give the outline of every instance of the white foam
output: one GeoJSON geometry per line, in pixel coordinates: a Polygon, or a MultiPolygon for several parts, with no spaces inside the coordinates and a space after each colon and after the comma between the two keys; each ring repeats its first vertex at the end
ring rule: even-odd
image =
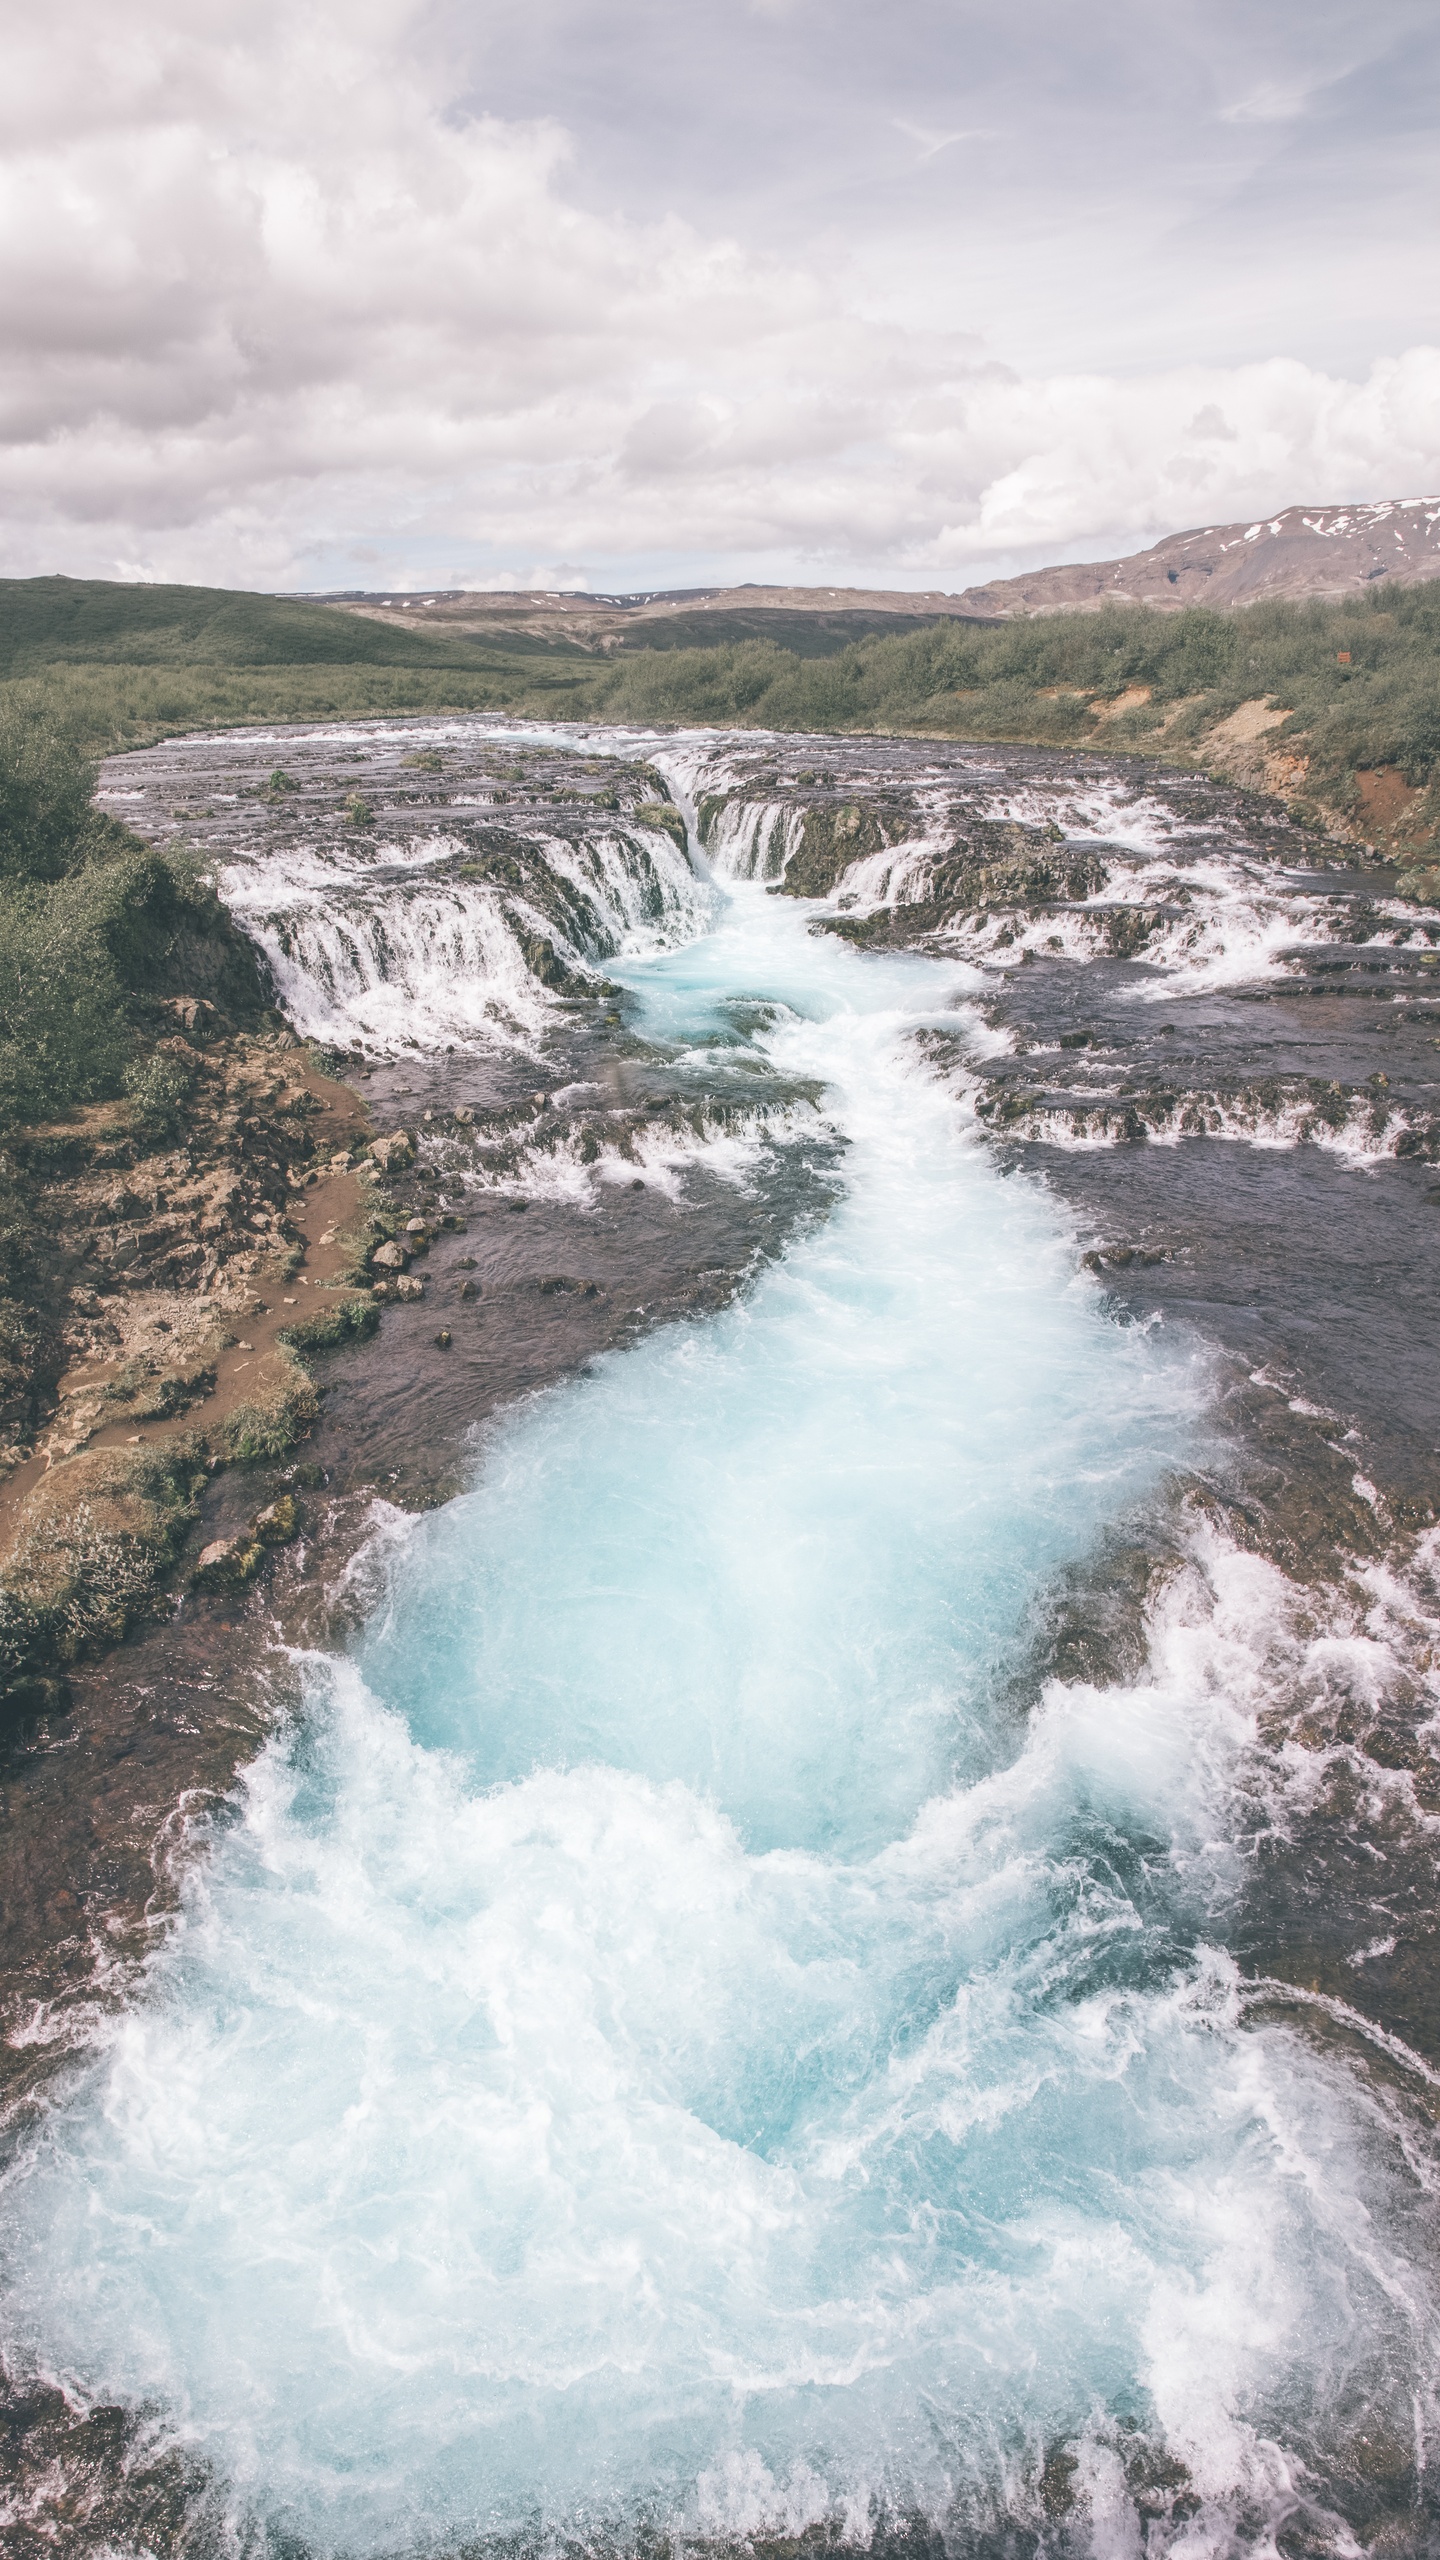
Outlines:
{"type": "Polygon", "coordinates": [[[714,893],[664,831],[622,824],[598,817],[577,842],[528,828],[522,841],[566,890],[563,924],[521,891],[434,870],[467,850],[447,829],[366,850],[316,840],[230,859],[219,876],[222,895],[267,955],[288,1018],[309,1037],[392,1050],[404,1045],[536,1048],[555,1019],[555,1000],[530,968],[523,945],[528,936],[555,951],[582,982],[618,956],[651,954],[703,930],[714,909],[714,893]]]}
{"type": "Polygon", "coordinates": [[[1282,1152],[1306,1145],[1333,1155],[1351,1168],[1364,1169],[1393,1159],[1414,1122],[1404,1109],[1377,1108],[1373,1101],[1358,1095],[1349,1098],[1339,1121],[1326,1116],[1303,1092],[1272,1105],[1247,1095],[1229,1096],[1201,1090],[1181,1094],[1161,1112],[1151,1103],[1136,1114],[1117,1088],[1109,1094],[1093,1088],[1072,1104],[1049,1103],[1005,1124],[1005,1135],[1078,1153],[1137,1142],[1171,1147],[1199,1137],[1282,1152]],[[1135,1117],[1143,1124],[1137,1140],[1135,1117]]]}
{"type": "Polygon", "coordinates": [[[689,1177],[698,1172],[742,1190],[754,1189],[759,1176],[774,1167],[779,1152],[807,1143],[829,1149],[838,1141],[835,1122],[811,1103],[793,1101],[710,1116],[698,1105],[691,1119],[663,1119],[626,1127],[624,1138],[607,1142],[569,1123],[553,1128],[544,1120],[479,1145],[471,1159],[456,1162],[451,1142],[423,1142],[425,1152],[443,1165],[447,1192],[498,1192],[568,1204],[583,1211],[597,1206],[605,1190],[641,1179],[678,1205],[685,1201],[689,1177]]]}
{"type": "MultiPolygon", "coordinates": [[[[1152,1598],[1143,1673],[1113,1686],[1051,1680],[1028,1716],[1014,1687],[1039,1594],[1193,1449],[1205,1379],[1178,1345],[1109,1326],[1045,1195],[999,1176],[915,1034],[970,1025],[973,965],[854,953],[756,886],[738,888],[705,942],[621,962],[652,1037],[704,1052],[737,995],[771,1009],[756,1043],[779,1074],[821,1082],[847,1154],[835,1213],[716,1321],[663,1333],[501,1420],[469,1494],[418,1523],[384,1511],[352,1579],[369,1624],[353,1657],[307,1664],[307,1714],[263,1753],[188,1879],[176,1932],[6,2176],[4,2331],[15,2369],[138,2407],[226,2483],[233,2520],[361,2560],[523,2533],[532,2543],[871,2531],[918,2511],[960,2548],[989,2528],[1054,2539],[1040,2492],[1046,2456],[1071,2448],[1076,2546],[1113,2560],[1148,2547],[1133,2474],[1137,2442],[1182,2466],[1194,2513],[1150,2528],[1148,2546],[1194,2559],[1273,2538],[1368,2443],[1417,2457],[1434,2426],[1440,2335],[1424,2143],[1395,2098],[1273,2011],[1224,1950],[1259,1812],[1277,1829],[1315,1803],[1329,1749],[1270,1735],[1297,1700],[1383,1699],[1423,1673],[1435,1594],[1384,1566],[1323,1607],[1201,1521],[1152,1598]]],[[[628,741],[694,783],[725,743],[628,741]]],[[[472,918],[477,979],[503,967],[472,918]]],[[[616,881],[594,894],[644,931],[616,881]]],[[[423,984],[426,927],[403,965],[423,984]]]]}
{"type": "Polygon", "coordinates": [[[1053,1685],[1011,1760],[931,1800],[909,1832],[857,1862],[791,1849],[749,1852],[725,1812],[685,1784],[593,1762],[477,1790],[459,1762],[419,1743],[350,1669],[317,1665],[309,1732],[268,1752],[246,1780],[244,1820],[191,1879],[183,1926],[144,2005],[110,2031],[89,2099],[53,2120],[10,2191],[10,2330],[45,2336],[44,2370],[168,2404],[182,2443],[223,2470],[236,2499],[327,2549],[373,2552],[527,2523],[604,2529],[646,2510],[680,2532],[756,2534],[834,2523],[865,2541],[879,2503],[916,2503],[950,2528],[1037,2515],[1040,2459],[1068,2436],[1107,2551],[1140,2530],[1107,2404],[1116,2401],[1186,2467],[1210,2548],[1243,2503],[1280,2518],[1337,2427],[1411,2427],[1411,2383],[1431,2403],[1437,2328],[1429,2278],[1394,2236],[1404,2177],[1385,2159],[1381,2117],[1207,1946],[1163,1952],[1185,1908],[1219,1919],[1238,1870],[1222,1825],[1298,1612],[1275,1570],[1201,1533],[1192,1567],[1160,1604],[1148,1678],[1129,1691],[1053,1685]],[[1149,1912],[1114,1869],[1125,1841],[1179,1879],[1149,1912]]]}

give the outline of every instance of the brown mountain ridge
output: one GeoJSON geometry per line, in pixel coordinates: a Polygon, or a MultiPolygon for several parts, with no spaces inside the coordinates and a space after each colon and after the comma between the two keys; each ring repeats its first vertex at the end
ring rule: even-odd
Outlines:
{"type": "Polygon", "coordinates": [[[514,634],[566,642],[588,651],[700,645],[762,635],[805,653],[929,620],[1004,621],[1044,614],[1096,612],[1108,603],[1143,604],[1167,612],[1198,604],[1223,611],[1261,601],[1336,598],[1364,589],[1380,578],[1407,585],[1440,576],[1440,496],[1333,506],[1291,506],[1270,517],[1191,529],[1121,559],[1051,566],[956,592],[748,585],[627,594],[444,590],[427,594],[333,593],[311,599],[363,617],[444,637],[514,634]]]}

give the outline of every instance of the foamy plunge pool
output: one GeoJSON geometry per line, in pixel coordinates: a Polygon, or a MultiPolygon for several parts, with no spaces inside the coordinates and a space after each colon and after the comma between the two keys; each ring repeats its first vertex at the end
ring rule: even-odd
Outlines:
{"type": "Polygon", "coordinates": [[[1329,2540],[1366,2444],[1392,2469],[1414,2461],[1436,2371],[1432,2274],[1413,2235],[1414,2180],[1374,2094],[1281,2027],[1248,2025],[1225,1944],[1241,1810],[1284,1591],[1272,1569],[1204,1538],[1157,1608],[1148,1676],[1131,1689],[1052,1686],[1027,1718],[1010,1683],[1048,1579],[1186,1462],[1204,1425],[1204,1365],[1178,1345],[1108,1323],[1045,1194],[994,1169],[913,1034],[966,995],[961,965],[861,957],[806,934],[804,910],[744,884],[704,940],[625,969],[656,1036],[708,1044],[741,998],[774,1008],[752,1040],[787,1071],[824,1079],[849,1145],[836,1211],[722,1317],[661,1334],[515,1412],[483,1449],[474,1490],[391,1543],[380,1602],[353,1659],[312,1665],[308,1714],[256,1764],[148,1985],[12,2173],[6,2205],[11,2355],[87,2394],[146,2406],[223,2484],[231,2515],[321,2553],[396,2553],[502,2537],[632,2541],[643,2528],[720,2541],[827,2525],[852,2542],[919,2514],[962,2548],[1015,2525],[1117,2555],[1151,2534],[1187,2553],[1258,2544],[1298,2507],[1329,2540]]]}

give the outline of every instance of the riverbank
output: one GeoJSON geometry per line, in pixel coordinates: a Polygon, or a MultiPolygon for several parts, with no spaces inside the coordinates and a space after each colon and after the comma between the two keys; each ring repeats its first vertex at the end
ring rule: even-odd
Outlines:
{"type": "Polygon", "coordinates": [[[1438,897],[1436,740],[1440,733],[1440,591],[1429,585],[1370,591],[1338,600],[1160,612],[1134,605],[984,624],[936,606],[887,630],[829,605],[673,614],[560,614],[553,598],[531,613],[497,598],[469,616],[444,596],[388,608],[363,599],[307,600],[187,588],[44,579],[0,582],[0,705],[26,705],[87,753],[107,752],[202,727],[455,713],[848,735],[894,735],[1152,757],[1281,798],[1307,822],[1400,867],[1404,894],[1421,903],[1438,897]]]}
{"type": "MultiPolygon", "coordinates": [[[[257,1506],[294,1503],[297,1533],[259,1578],[189,1595],[168,1621],[79,1670],[65,1717],[41,1718],[4,1778],[11,2132],[50,2119],[59,2085],[153,2013],[145,1983],[205,1935],[210,1875],[246,1909],[247,1825],[270,1813],[257,1871],[303,1933],[338,1806],[354,1945],[314,1941],[302,1968],[306,2017],[400,1983],[406,2054],[500,1874],[528,1946],[526,1873],[572,1918],[534,1944],[588,1945],[586,1912],[642,1910],[647,1944],[690,1947],[689,1903],[670,1905],[669,1822],[719,1790],[744,1839],[762,1819],[803,1818],[827,1944],[897,1890],[901,1944],[926,1947],[924,1823],[869,1868],[849,1831],[879,1822],[946,1699],[977,1760],[927,1814],[943,1900],[973,1830],[1036,1820],[1038,1979],[1070,1984],[1061,2017],[1128,2003],[1141,2047],[1187,2078],[1186,2121],[1209,2136],[1218,2037],[1237,2074],[1257,2048],[1285,2064],[1268,2086],[1362,2091],[1420,2139],[1437,2064],[1432,1587],[1440,1361],[1430,1258],[1438,942],[1378,870],[1353,868],[1282,810],[1173,770],[895,741],[550,735],[481,724],[197,741],[111,768],[128,816],[211,840],[233,911],[372,1111],[410,1136],[385,1175],[393,1225],[427,1240],[425,1296],[394,1298],[379,1348],[318,1355],[321,1407],[303,1450],[209,1482],[207,1543],[250,1538],[257,1506]],[[1010,1565],[991,1551],[1014,1472],[1031,1531],[1010,1565]],[[944,1649],[891,1734],[917,1627],[944,1649]],[[631,1840],[630,1788],[650,1789],[639,1848],[592,1873],[590,1843],[631,1840]],[[703,844],[723,896],[683,856],[677,819],[703,844]],[[281,752],[297,789],[248,799],[281,752]],[[372,816],[358,843],[344,803],[362,791],[372,816]],[[544,1720],[576,1697],[579,1741],[544,1720]]],[[[226,2474],[137,2431],[124,2386],[67,2410],[39,2389],[13,2401],[15,2464],[38,2533],[84,2482],[84,2530],[97,2554],[151,2488],[161,2549],[226,2512],[226,2474]]],[[[1340,2417],[1306,2533],[1384,2519],[1393,2539],[1424,2501],[1408,2450],[1389,2437],[1378,2467],[1340,2417]]],[[[1054,2525],[1109,2442],[1050,2416],[1016,2456],[1013,2493],[1054,2525]]],[[[806,2179],[760,2067],[724,2066],[758,2112],[722,2126],[727,2158],[806,2179]]],[[[1164,2522],[1196,2494],[1193,2456],[1117,2439],[1117,2493],[1164,2522]]],[[[403,2122],[449,2125],[441,2185],[467,2172],[486,2098],[453,2123],[406,2080],[403,2122]]],[[[758,1840],[702,1946],[771,1906],[758,1840]]],[[[475,2045],[473,1983],[433,2041],[451,2087],[475,2045]]],[[[214,2013],[267,2017],[274,1949],[214,2013]]],[[[255,2143],[282,2121],[288,2159],[304,2133],[270,2070],[255,2143]]],[[[709,1893],[712,1807],[676,1870],[709,1893]]],[[[964,1983],[984,1985],[988,1958],[957,1906],[964,1983]]],[[[715,2129],[708,2081],[681,2108],[703,2152],[715,2129]]],[[[783,1978],[818,1985],[812,1912],[783,1978]]],[[[533,1974],[498,2053],[529,2036],[533,1974]]],[[[970,1875],[976,1913],[1005,1890],[1001,1871],[970,1875]]],[[[1244,2159],[1244,2193],[1270,2194],[1264,2149],[1244,2159]]],[[[615,2015],[648,2015],[637,1973],[615,2015]]]]}
{"type": "Polygon", "coordinates": [[[124,1103],[91,1105],[60,1122],[11,1130],[8,1175],[23,1200],[30,1323],[11,1332],[29,1362],[12,1361],[0,1480],[3,1708],[10,1717],[64,1706],[63,1670],[171,1604],[166,1595],[214,1469],[278,1456],[301,1437],[319,1410],[302,1354],[372,1329],[377,1316],[365,1263],[377,1240],[373,1200],[352,1168],[369,1149],[365,1107],[287,1031],[247,1035],[221,1029],[212,1006],[177,998],[171,1008],[185,1024],[156,1049],[185,1084],[159,1145],[124,1103]]]}

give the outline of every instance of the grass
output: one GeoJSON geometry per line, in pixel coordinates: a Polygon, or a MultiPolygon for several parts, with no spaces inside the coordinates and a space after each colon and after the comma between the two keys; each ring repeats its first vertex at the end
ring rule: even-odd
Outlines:
{"type": "Polygon", "coordinates": [[[889,731],[1066,747],[1102,739],[1107,750],[1155,751],[1203,762],[1211,731],[1243,702],[1266,701],[1288,716],[1269,738],[1307,759],[1306,794],[1335,813],[1360,813],[1359,773],[1392,768],[1417,792],[1440,783],[1440,585],[1370,591],[1336,602],[1256,605],[1230,614],[1123,607],[981,627],[949,620],[867,635],[817,656],[786,616],[775,637],[723,638],[703,646],[631,645],[612,657],[519,635],[426,635],[302,601],[198,588],[124,586],[53,578],[0,583],[0,704],[89,755],[194,728],[484,711],[648,723],[706,723],[816,732],[889,731]]]}
{"type": "Polygon", "coordinates": [[[220,995],[242,1018],[259,1016],[267,1000],[252,955],[213,892],[180,857],[156,851],[90,805],[95,771],[36,705],[0,705],[0,1126],[49,1117],[126,1091],[137,1132],[161,1135],[185,1099],[185,1078],[173,1059],[156,1053],[155,999],[172,994],[220,995]]]}
{"type": "Polygon", "coordinates": [[[520,690],[560,713],[593,671],[593,662],[566,642],[547,644],[516,635],[501,642],[425,636],[300,600],[208,589],[46,578],[0,582],[0,701],[92,756],[188,729],[509,707],[520,690]]]}
{"type": "Polygon", "coordinates": [[[1069,745],[1097,735],[1093,709],[1143,689],[1148,698],[1105,727],[1106,745],[1184,747],[1248,700],[1282,704],[1307,740],[1315,778],[1333,783],[1361,768],[1394,765],[1415,788],[1427,785],[1440,767],[1440,586],[1422,586],[1329,603],[1257,605],[1229,615],[1196,610],[1168,616],[1142,607],[1112,607],[1092,616],[1054,615],[982,629],[962,624],[937,624],[861,642],[829,660],[806,660],[760,641],[720,649],[632,654],[597,671],[589,687],[588,709],[614,719],[711,721],[794,730],[920,729],[974,739],[1069,745]]]}

